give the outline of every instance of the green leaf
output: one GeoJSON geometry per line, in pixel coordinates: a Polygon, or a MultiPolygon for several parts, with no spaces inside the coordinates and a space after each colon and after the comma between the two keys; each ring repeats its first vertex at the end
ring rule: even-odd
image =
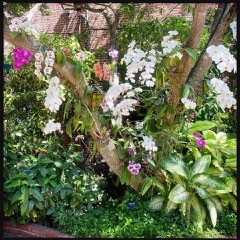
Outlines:
{"type": "Polygon", "coordinates": [[[203,136],[203,137],[205,140],[210,139],[216,139],[216,135],[213,131],[209,130],[206,130],[202,132],[203,136]]]}
{"type": "Polygon", "coordinates": [[[162,207],[165,200],[165,199],[164,197],[156,196],[157,197],[153,197],[150,201],[149,204],[149,208],[154,211],[157,211],[161,210],[162,207]]]}
{"type": "Polygon", "coordinates": [[[169,199],[168,199],[165,204],[164,208],[162,210],[163,213],[167,215],[175,209],[177,208],[177,204],[173,202],[169,199]]]}
{"type": "Polygon", "coordinates": [[[44,208],[44,206],[42,202],[36,202],[35,204],[38,209],[43,210],[44,208]]]}
{"type": "Polygon", "coordinates": [[[229,159],[229,158],[225,160],[225,166],[233,169],[236,170],[237,164],[237,162],[235,158],[229,159]]]}
{"type": "Polygon", "coordinates": [[[122,184],[127,183],[125,184],[129,184],[131,179],[131,174],[129,170],[128,170],[126,166],[123,166],[121,170],[121,173],[119,179],[121,183],[122,184]]]}
{"type": "Polygon", "coordinates": [[[202,199],[206,199],[210,197],[211,196],[210,193],[206,190],[199,187],[195,186],[196,191],[200,197],[202,199]]]}
{"type": "Polygon", "coordinates": [[[66,133],[70,136],[68,137],[72,138],[72,124],[73,118],[70,118],[66,125],[66,133]]]}
{"type": "Polygon", "coordinates": [[[158,113],[157,117],[160,119],[161,119],[163,115],[167,108],[167,104],[165,105],[164,105],[158,113]]]}
{"type": "Polygon", "coordinates": [[[82,67],[82,63],[78,61],[76,63],[75,70],[75,74],[77,79],[80,79],[81,77],[82,67]]]}
{"type": "Polygon", "coordinates": [[[177,45],[171,52],[166,54],[167,57],[169,57],[177,53],[180,49],[179,45],[178,47],[177,45]]]}
{"type": "Polygon", "coordinates": [[[63,53],[61,51],[57,50],[56,53],[56,59],[57,63],[61,63],[63,55],[63,53]]]}
{"type": "Polygon", "coordinates": [[[153,185],[154,185],[163,191],[165,191],[165,188],[163,184],[159,182],[156,178],[152,178],[152,181],[153,185]]]}
{"type": "Polygon", "coordinates": [[[44,201],[44,199],[41,193],[40,193],[38,188],[34,188],[33,191],[33,196],[39,201],[44,201]]]}
{"type": "Polygon", "coordinates": [[[201,156],[201,152],[197,149],[199,148],[193,147],[191,147],[191,149],[193,153],[195,160],[199,159],[202,155],[201,156]]]}
{"type": "Polygon", "coordinates": [[[32,200],[30,200],[29,203],[28,207],[29,211],[30,212],[33,208],[35,204],[36,203],[32,200]]]}
{"type": "Polygon", "coordinates": [[[234,195],[237,195],[237,183],[235,178],[233,177],[227,177],[225,178],[226,186],[231,189],[234,195]]]}
{"type": "Polygon", "coordinates": [[[16,37],[17,37],[19,33],[14,31],[15,32],[11,32],[11,37],[12,39],[16,39],[16,37]]]}
{"type": "Polygon", "coordinates": [[[28,188],[25,187],[22,192],[22,202],[20,206],[21,206],[21,215],[23,216],[27,214],[28,212],[29,196],[29,192],[28,188]]]}
{"type": "Polygon", "coordinates": [[[209,121],[198,121],[194,123],[189,127],[188,132],[190,133],[194,133],[196,131],[201,131],[210,129],[216,126],[216,123],[209,121]]]}
{"type": "Polygon", "coordinates": [[[223,206],[221,202],[218,197],[214,196],[212,196],[211,199],[214,203],[217,210],[217,212],[223,212],[223,206]]]}
{"type": "Polygon", "coordinates": [[[217,218],[217,210],[214,202],[210,199],[205,199],[206,204],[210,214],[210,217],[214,228],[216,226],[217,218]]]}
{"type": "Polygon", "coordinates": [[[188,179],[188,174],[189,174],[187,166],[185,162],[180,159],[175,159],[172,155],[169,160],[165,159],[160,162],[161,167],[166,170],[167,170],[172,173],[175,174],[182,176],[188,179]]]}
{"type": "Polygon", "coordinates": [[[191,199],[191,206],[193,209],[196,215],[196,218],[201,222],[203,223],[205,219],[206,215],[206,213],[205,209],[202,205],[198,198],[194,195],[193,195],[191,199]]]}
{"type": "Polygon", "coordinates": [[[184,188],[179,184],[177,184],[171,191],[169,194],[169,198],[172,202],[177,203],[185,203],[189,201],[191,197],[191,194],[184,188]]]}
{"type": "Polygon", "coordinates": [[[168,104],[167,105],[167,109],[166,109],[168,113],[173,114],[175,113],[175,111],[172,105],[168,104]]]}
{"type": "Polygon", "coordinates": [[[142,182],[140,190],[141,194],[143,195],[148,191],[152,184],[152,179],[148,177],[146,177],[142,182]]]}
{"type": "Polygon", "coordinates": [[[189,84],[184,84],[186,85],[183,85],[180,91],[180,98],[188,98],[190,91],[189,84]]]}
{"type": "Polygon", "coordinates": [[[194,50],[190,48],[184,48],[184,49],[195,61],[197,58],[197,52],[194,50]]]}
{"type": "Polygon", "coordinates": [[[22,195],[21,190],[20,188],[14,195],[11,199],[11,204],[15,203],[16,201],[20,200],[20,196],[22,195]]]}
{"type": "Polygon", "coordinates": [[[209,155],[205,155],[201,157],[194,163],[194,164],[192,168],[191,174],[193,177],[196,173],[197,174],[203,173],[208,171],[210,163],[211,163],[211,156],[209,155]]]}
{"type": "Polygon", "coordinates": [[[68,100],[65,105],[63,118],[66,119],[64,118],[68,118],[69,111],[71,108],[72,99],[68,99],[68,100]]]}
{"type": "Polygon", "coordinates": [[[47,171],[49,170],[43,167],[42,167],[38,169],[40,170],[39,171],[44,178],[47,174],[49,172],[47,171]]]}
{"type": "Polygon", "coordinates": [[[79,118],[80,117],[82,108],[80,99],[76,99],[74,106],[75,106],[75,110],[74,108],[76,118],[79,118]]]}
{"type": "Polygon", "coordinates": [[[85,91],[86,94],[92,94],[94,92],[95,88],[91,86],[88,85],[85,91]]]}
{"type": "Polygon", "coordinates": [[[44,158],[39,160],[40,162],[45,164],[49,163],[53,163],[55,161],[48,159],[44,158]]]}
{"type": "Polygon", "coordinates": [[[5,186],[6,189],[16,187],[21,185],[21,183],[18,179],[17,181],[15,181],[10,184],[5,186]]]}
{"type": "Polygon", "coordinates": [[[195,175],[193,178],[193,182],[196,183],[200,184],[205,187],[211,190],[213,190],[224,193],[230,192],[231,190],[225,186],[224,182],[222,181],[218,178],[213,176],[201,174],[202,175],[195,175]]]}
{"type": "Polygon", "coordinates": [[[223,132],[220,132],[216,134],[216,139],[221,143],[225,143],[227,139],[227,134],[223,132]]]}
{"type": "Polygon", "coordinates": [[[49,215],[50,215],[55,212],[55,209],[54,208],[50,208],[48,209],[46,214],[49,215]]]}

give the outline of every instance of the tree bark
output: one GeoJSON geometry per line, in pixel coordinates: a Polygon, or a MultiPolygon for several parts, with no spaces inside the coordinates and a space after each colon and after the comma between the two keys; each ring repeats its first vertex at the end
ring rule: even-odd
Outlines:
{"type": "MultiPolygon", "coordinates": [[[[212,60],[208,55],[206,51],[207,47],[213,45],[219,45],[226,34],[228,32],[230,23],[233,21],[236,16],[236,4],[233,4],[218,27],[212,38],[203,51],[203,52],[196,63],[194,67],[192,72],[189,75],[189,82],[193,87],[196,93],[201,94],[203,91],[203,87],[202,89],[204,77],[210,68],[212,63],[212,60]]],[[[215,17],[218,18],[218,16],[215,17]]],[[[216,21],[216,19],[213,20],[216,21]]]]}
{"type": "MultiPolygon", "coordinates": [[[[103,136],[101,140],[101,133],[100,129],[101,129],[100,123],[96,115],[94,117],[90,112],[94,124],[91,130],[90,134],[96,143],[97,143],[98,149],[103,158],[106,162],[110,169],[116,174],[120,177],[121,170],[124,163],[119,157],[115,146],[112,139],[107,136],[103,136]]],[[[66,83],[66,82],[70,83],[70,89],[73,91],[74,95],[81,99],[82,102],[88,110],[90,103],[86,98],[84,94],[87,83],[84,76],[79,80],[76,79],[73,67],[70,63],[66,62],[63,66],[54,62],[53,68],[59,73],[60,77],[61,83],[66,83]],[[77,87],[80,80],[81,84],[81,87],[77,87]]],[[[4,14],[4,39],[10,42],[17,47],[22,48],[29,50],[34,54],[39,51],[41,45],[32,38],[26,34],[26,38],[22,39],[18,37],[14,39],[11,38],[11,33],[8,26],[8,22],[6,17],[4,14]]],[[[143,179],[141,175],[132,177],[129,185],[134,189],[137,190],[143,179]]]]}
{"type": "MultiPolygon", "coordinates": [[[[179,93],[181,88],[184,84],[186,81],[190,71],[192,67],[192,60],[190,55],[184,51],[183,54],[182,58],[177,68],[172,71],[171,72],[171,68],[168,72],[170,80],[170,93],[169,104],[172,105],[175,110],[175,114],[172,114],[170,119],[165,121],[166,125],[170,125],[173,123],[176,113],[177,108],[179,101],[179,93]]],[[[207,10],[207,5],[209,4],[203,3],[199,3],[195,4],[195,10],[192,25],[190,31],[190,33],[189,38],[185,47],[190,48],[196,51],[198,47],[201,37],[202,30],[204,26],[207,10]]]]}

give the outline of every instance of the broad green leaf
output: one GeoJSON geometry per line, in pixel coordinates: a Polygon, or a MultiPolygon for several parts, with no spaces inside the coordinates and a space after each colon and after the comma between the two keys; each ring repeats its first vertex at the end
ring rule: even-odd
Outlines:
{"type": "Polygon", "coordinates": [[[193,153],[195,160],[199,159],[202,155],[201,154],[199,150],[197,150],[199,149],[195,147],[191,147],[191,149],[193,153]]]}
{"type": "Polygon", "coordinates": [[[32,210],[35,204],[36,203],[32,200],[29,201],[29,207],[28,205],[29,211],[30,212],[32,210]]]}
{"type": "Polygon", "coordinates": [[[195,61],[197,58],[197,53],[194,49],[188,48],[184,48],[184,49],[195,61]]]}
{"type": "Polygon", "coordinates": [[[72,124],[73,118],[70,118],[66,125],[66,133],[70,136],[68,137],[72,138],[72,124]]]}
{"type": "Polygon", "coordinates": [[[224,192],[228,192],[231,191],[230,189],[226,187],[226,186],[222,180],[214,176],[201,174],[202,175],[195,175],[193,178],[193,182],[199,184],[200,184],[205,187],[211,190],[218,191],[218,192],[220,191],[224,193],[224,192]]]}
{"type": "Polygon", "coordinates": [[[39,171],[44,178],[48,172],[48,169],[47,169],[43,167],[38,169],[40,170],[39,171]]]}
{"type": "Polygon", "coordinates": [[[216,135],[215,132],[214,132],[210,130],[206,130],[202,131],[203,138],[206,140],[209,139],[216,139],[216,135]]]}
{"type": "Polygon", "coordinates": [[[188,97],[190,93],[190,91],[189,84],[184,84],[186,85],[183,85],[180,91],[180,98],[188,98],[188,97]]]}
{"type": "Polygon", "coordinates": [[[78,61],[76,63],[75,70],[75,74],[77,79],[80,79],[81,77],[82,67],[82,63],[78,61]]]}
{"type": "Polygon", "coordinates": [[[129,170],[128,170],[126,166],[123,166],[121,170],[121,173],[119,179],[121,183],[122,184],[127,183],[125,184],[129,184],[131,179],[131,174],[129,170]]]}
{"type": "Polygon", "coordinates": [[[158,115],[157,115],[159,119],[161,119],[163,115],[167,108],[167,104],[165,105],[164,105],[158,113],[158,115]]]}
{"type": "Polygon", "coordinates": [[[54,188],[53,193],[54,195],[58,193],[60,191],[61,187],[61,185],[59,184],[54,188]]]}
{"type": "Polygon", "coordinates": [[[197,216],[197,219],[200,220],[202,221],[200,222],[204,222],[206,216],[206,212],[205,209],[197,197],[198,196],[193,195],[191,199],[191,205],[194,211],[197,216]]]}
{"type": "Polygon", "coordinates": [[[153,185],[154,185],[163,191],[165,191],[165,189],[164,185],[157,180],[158,179],[152,178],[152,181],[153,185]]]}
{"type": "Polygon", "coordinates": [[[54,208],[50,208],[48,209],[46,214],[49,215],[51,215],[54,211],[55,213],[55,209],[54,208]]]}
{"type": "Polygon", "coordinates": [[[17,181],[15,181],[10,184],[5,186],[6,189],[16,187],[21,185],[21,183],[18,179],[17,181]]]}
{"type": "Polygon", "coordinates": [[[166,54],[167,57],[169,57],[177,53],[180,49],[179,45],[178,47],[177,45],[171,52],[166,54]]]}
{"type": "Polygon", "coordinates": [[[172,105],[168,104],[167,105],[167,112],[171,114],[174,114],[175,111],[172,105]]]}
{"type": "Polygon", "coordinates": [[[206,141],[205,139],[206,146],[210,147],[208,148],[214,148],[212,149],[217,148],[219,147],[219,144],[216,140],[212,139],[207,139],[206,141]]]}
{"type": "Polygon", "coordinates": [[[175,209],[176,209],[178,205],[170,200],[171,199],[167,199],[166,203],[163,209],[162,210],[163,213],[167,215],[175,209]]]}
{"type": "Polygon", "coordinates": [[[156,166],[153,160],[149,158],[147,160],[149,164],[150,162],[150,166],[151,164],[154,168],[156,166]]]}
{"type": "Polygon", "coordinates": [[[21,189],[19,189],[14,195],[11,199],[11,204],[15,203],[16,201],[20,200],[20,196],[22,195],[21,189]]]}
{"type": "Polygon", "coordinates": [[[205,199],[209,198],[211,196],[209,192],[206,190],[199,187],[195,186],[195,189],[198,194],[200,197],[200,198],[205,199]]]}
{"type": "Polygon", "coordinates": [[[35,204],[38,209],[43,210],[44,208],[44,206],[42,202],[36,202],[35,204]]]}
{"type": "Polygon", "coordinates": [[[175,159],[172,155],[169,159],[165,159],[160,162],[161,167],[165,170],[167,170],[172,173],[175,174],[182,176],[188,179],[188,175],[189,175],[188,169],[186,163],[180,159],[175,159]]]}
{"type": "Polygon", "coordinates": [[[237,195],[237,183],[235,177],[227,177],[225,178],[226,186],[229,187],[231,189],[234,195],[237,195]]]}
{"type": "Polygon", "coordinates": [[[228,194],[229,201],[233,210],[236,212],[237,212],[237,203],[236,199],[232,194],[228,194]]]}
{"type": "Polygon", "coordinates": [[[218,142],[219,141],[221,143],[225,143],[227,139],[227,134],[223,132],[220,132],[216,134],[216,138],[218,142]]]}
{"type": "Polygon", "coordinates": [[[45,164],[49,163],[53,163],[55,161],[48,159],[44,158],[39,160],[40,162],[45,164]]]}
{"type": "Polygon", "coordinates": [[[186,182],[183,180],[186,180],[182,177],[178,175],[174,174],[173,177],[173,181],[178,184],[179,184],[183,187],[186,188],[186,182]]]}
{"type": "Polygon", "coordinates": [[[210,217],[214,228],[216,226],[217,218],[217,210],[214,202],[210,199],[205,199],[206,204],[210,214],[210,217]]]}
{"type": "Polygon", "coordinates": [[[146,177],[143,181],[141,185],[140,191],[142,195],[143,195],[148,191],[152,184],[152,179],[148,177],[146,177]]]}
{"type": "Polygon", "coordinates": [[[196,173],[197,174],[203,173],[208,171],[210,163],[211,163],[211,156],[209,155],[205,155],[201,157],[197,160],[196,161],[193,166],[192,169],[191,173],[193,177],[196,173]]]}
{"type": "Polygon", "coordinates": [[[169,198],[172,202],[177,203],[185,203],[189,201],[191,197],[191,194],[184,188],[179,184],[177,185],[173,188],[169,194],[169,198]]]}
{"type": "Polygon", "coordinates": [[[149,203],[149,208],[152,210],[157,211],[161,210],[162,207],[165,200],[165,199],[164,197],[156,196],[157,197],[152,198],[149,203]]]}
{"type": "Polygon", "coordinates": [[[19,34],[20,33],[13,31],[15,32],[11,32],[11,37],[12,39],[16,39],[16,38],[19,34]]]}
{"type": "Polygon", "coordinates": [[[42,195],[39,191],[38,188],[34,188],[33,191],[33,196],[39,201],[44,201],[44,199],[42,195]]]}
{"type": "Polygon", "coordinates": [[[28,211],[29,199],[29,190],[28,188],[24,188],[24,190],[22,192],[22,197],[21,210],[21,214],[22,216],[27,215],[28,211]]]}
{"type": "Polygon", "coordinates": [[[57,63],[61,63],[63,55],[63,53],[61,51],[57,50],[56,53],[56,59],[57,63]]]}
{"type": "Polygon", "coordinates": [[[236,170],[237,164],[237,162],[235,158],[231,159],[230,160],[229,158],[225,160],[225,166],[233,169],[236,170]]]}
{"type": "Polygon", "coordinates": [[[223,206],[221,202],[218,197],[214,196],[212,196],[211,199],[215,204],[215,206],[217,210],[217,212],[223,212],[223,206]]]}
{"type": "Polygon", "coordinates": [[[216,126],[216,123],[209,121],[198,121],[194,123],[189,127],[188,132],[189,133],[194,133],[196,131],[201,131],[210,129],[216,126]]]}

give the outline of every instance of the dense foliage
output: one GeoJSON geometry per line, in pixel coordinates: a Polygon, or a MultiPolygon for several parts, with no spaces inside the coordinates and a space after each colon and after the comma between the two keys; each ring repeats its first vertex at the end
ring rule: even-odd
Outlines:
{"type": "MultiPolygon", "coordinates": [[[[9,74],[5,73],[4,98],[5,117],[4,122],[4,215],[22,223],[31,221],[44,223],[44,219],[50,219],[51,225],[79,237],[216,237],[220,234],[235,234],[236,227],[226,228],[227,220],[235,224],[236,200],[236,99],[236,73],[235,69],[236,41],[224,37],[222,49],[226,49],[229,59],[224,58],[217,50],[210,56],[216,59],[204,78],[203,93],[200,97],[188,83],[182,86],[179,93],[179,102],[177,106],[170,104],[169,95],[173,90],[172,72],[177,69],[183,56],[189,56],[193,66],[207,42],[210,32],[211,13],[204,28],[198,50],[185,47],[190,30],[191,22],[179,17],[170,17],[160,21],[156,19],[149,21],[145,19],[146,9],[137,8],[138,4],[123,4],[120,11],[128,19],[135,19],[125,23],[117,34],[117,48],[102,54],[109,57],[109,62],[99,62],[98,58],[102,53],[102,49],[91,52],[83,48],[77,36],[64,37],[44,34],[34,37],[42,45],[29,64],[31,54],[20,48],[6,58],[13,67],[9,74]],[[99,159],[93,157],[89,160],[84,156],[83,139],[94,135],[93,153],[99,154],[97,150],[98,142],[110,136],[121,163],[121,172],[117,179],[109,177],[111,169],[104,167],[99,170],[93,169],[99,159]],[[76,85],[72,85],[54,69],[54,63],[61,67],[71,64],[76,85]],[[123,185],[129,185],[133,179],[141,179],[137,194],[119,191],[123,185]],[[115,201],[106,189],[110,181],[118,193],[115,201]],[[130,210],[130,201],[137,201],[137,207],[130,210]],[[112,84],[116,77],[119,83],[112,84]],[[25,53],[29,54],[29,59],[25,59],[25,53]],[[68,142],[63,141],[68,134],[68,142]],[[226,119],[230,125],[226,127],[226,119]],[[218,231],[211,229],[213,225],[218,231]],[[16,56],[16,52],[22,53],[16,56]]],[[[11,20],[12,38],[26,38],[26,33],[23,27],[18,26],[18,20],[11,20]]],[[[108,162],[101,158],[101,163],[108,162]]]]}

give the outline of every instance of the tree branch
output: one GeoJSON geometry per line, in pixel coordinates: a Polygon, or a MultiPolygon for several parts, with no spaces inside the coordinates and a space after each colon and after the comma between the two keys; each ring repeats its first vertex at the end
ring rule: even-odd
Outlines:
{"type": "MultiPolygon", "coordinates": [[[[173,106],[175,110],[175,114],[172,114],[170,120],[165,120],[166,125],[171,125],[173,122],[175,117],[176,111],[179,101],[179,93],[181,88],[184,84],[186,81],[192,66],[191,60],[192,62],[191,56],[184,51],[183,54],[182,58],[178,66],[175,70],[171,72],[171,71],[168,72],[170,80],[170,93],[169,104],[173,106]]],[[[200,41],[202,30],[204,26],[207,9],[207,4],[205,3],[197,3],[199,4],[195,4],[195,11],[193,20],[190,32],[189,38],[186,45],[187,48],[195,49],[196,50],[200,41]]]]}
{"type": "Polygon", "coordinates": [[[217,28],[212,38],[206,46],[194,67],[194,71],[192,71],[189,75],[189,82],[197,93],[202,93],[204,89],[202,89],[204,77],[208,71],[211,66],[212,62],[212,60],[208,55],[206,51],[207,47],[213,45],[219,45],[226,34],[228,32],[230,23],[233,21],[236,16],[236,12],[237,6],[236,4],[233,4],[218,27],[217,28]]]}

